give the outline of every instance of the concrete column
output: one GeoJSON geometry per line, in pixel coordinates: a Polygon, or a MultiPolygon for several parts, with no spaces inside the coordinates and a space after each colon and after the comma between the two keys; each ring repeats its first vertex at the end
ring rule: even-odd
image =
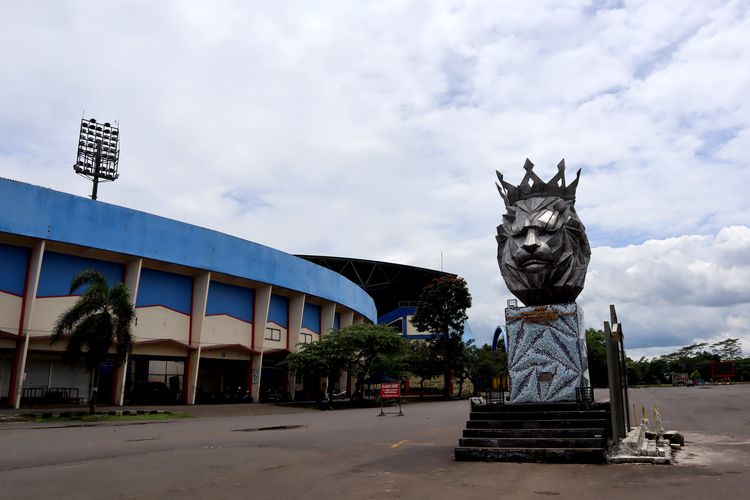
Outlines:
{"type": "Polygon", "coordinates": [[[45,246],[45,240],[39,240],[32,249],[27,270],[27,282],[22,303],[21,319],[19,324],[18,339],[14,355],[8,401],[15,408],[19,408],[25,374],[25,367],[27,358],[29,341],[28,324],[30,324],[37,293],[45,246]]]}
{"type": "Polygon", "coordinates": [[[186,398],[185,403],[191,405],[195,403],[196,392],[201,348],[201,335],[204,322],[208,292],[211,276],[211,272],[206,272],[194,278],[193,283],[193,291],[191,317],[190,346],[197,347],[197,350],[191,352],[188,357],[189,368],[188,374],[186,398]]]}
{"type": "Polygon", "coordinates": [[[289,352],[296,352],[302,326],[302,322],[305,300],[305,294],[296,294],[290,297],[289,304],[288,345],[289,352]]]}
{"type": "Polygon", "coordinates": [[[346,327],[351,326],[353,323],[354,314],[353,311],[345,311],[341,313],[340,322],[340,326],[342,329],[346,327]]]}
{"type": "MultiPolygon", "coordinates": [[[[342,311],[340,317],[340,328],[342,329],[350,326],[353,324],[354,316],[354,312],[350,310],[346,311],[342,311]]],[[[348,395],[351,395],[351,378],[347,371],[342,371],[340,385],[341,383],[342,389],[346,390],[348,395]]]]}
{"type": "Polygon", "coordinates": [[[334,327],[334,323],[336,306],[335,303],[325,303],[321,308],[321,335],[324,335],[330,332],[334,327]]]}
{"type": "Polygon", "coordinates": [[[254,309],[253,310],[253,330],[252,349],[258,353],[252,353],[252,383],[251,394],[254,402],[259,402],[260,398],[260,388],[262,373],[263,347],[265,332],[267,325],[271,294],[272,294],[272,286],[268,285],[255,289],[254,309]]]}
{"type": "MultiPolygon", "coordinates": [[[[130,302],[135,306],[137,300],[137,296],[142,266],[142,259],[137,259],[130,262],[126,265],[124,283],[130,291],[130,302]]],[[[128,362],[129,360],[129,354],[125,358],[115,371],[115,381],[114,404],[121,407],[124,403],[124,396],[128,362]]]]}
{"type": "MultiPolygon", "coordinates": [[[[297,352],[297,345],[302,326],[302,321],[304,309],[305,298],[305,294],[294,294],[289,301],[289,318],[287,332],[287,345],[290,352],[297,352]]],[[[292,401],[295,399],[295,391],[296,379],[294,374],[287,372],[287,383],[292,401]]]]}

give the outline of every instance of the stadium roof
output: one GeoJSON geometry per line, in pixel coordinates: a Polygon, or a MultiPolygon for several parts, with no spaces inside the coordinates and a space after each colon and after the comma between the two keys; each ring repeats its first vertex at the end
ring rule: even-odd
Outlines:
{"type": "Polygon", "coordinates": [[[332,270],[344,276],[365,290],[374,300],[379,316],[403,305],[418,303],[422,288],[437,278],[457,275],[450,273],[412,266],[378,261],[342,257],[307,255],[296,255],[301,258],[332,270]]]}

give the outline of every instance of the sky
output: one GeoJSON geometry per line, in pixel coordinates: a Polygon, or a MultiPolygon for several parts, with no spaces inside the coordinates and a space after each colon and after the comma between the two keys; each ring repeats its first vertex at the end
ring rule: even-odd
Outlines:
{"type": "Polygon", "coordinates": [[[72,171],[81,117],[119,123],[121,135],[120,179],[99,187],[100,200],[211,228],[292,253],[354,257],[441,269],[466,278],[474,301],[468,317],[477,342],[490,342],[496,325],[502,324],[509,293],[497,269],[495,233],[505,207],[494,185],[496,169],[516,185],[522,180],[524,159],[529,158],[542,179],[551,179],[561,158],[567,162],[569,179],[582,168],[576,205],[593,249],[585,287],[579,298],[587,327],[600,328],[615,304],[629,357],[656,356],[695,342],[739,338],[750,354],[750,165],[750,3],[743,1],[418,1],[338,2],[59,1],[15,2],[0,0],[0,46],[3,56],[0,101],[0,175],[85,197],[92,185],[72,171]]]}

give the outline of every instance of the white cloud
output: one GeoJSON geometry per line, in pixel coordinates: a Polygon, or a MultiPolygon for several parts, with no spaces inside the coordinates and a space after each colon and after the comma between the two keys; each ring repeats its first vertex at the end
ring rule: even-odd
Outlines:
{"type": "Polygon", "coordinates": [[[0,38],[6,70],[0,83],[0,174],[86,196],[90,187],[71,172],[81,111],[100,120],[119,120],[122,134],[121,179],[100,189],[101,199],[202,225],[295,253],[319,253],[389,260],[437,268],[443,251],[446,270],[467,276],[475,301],[471,319],[477,339],[489,340],[509,295],[498,275],[493,235],[504,208],[492,185],[497,168],[511,181],[520,181],[524,157],[534,160],[542,177],[549,177],[562,156],[572,171],[583,166],[577,206],[595,249],[591,274],[582,298],[589,317],[598,321],[609,300],[621,306],[636,345],[672,346],[713,335],[746,335],[748,293],[741,280],[748,266],[744,227],[750,226],[750,208],[743,183],[750,175],[745,156],[750,144],[750,65],[750,15],[744,2],[712,1],[698,4],[676,1],[574,2],[309,2],[292,4],[228,2],[87,2],[7,5],[0,20],[0,38]]]}

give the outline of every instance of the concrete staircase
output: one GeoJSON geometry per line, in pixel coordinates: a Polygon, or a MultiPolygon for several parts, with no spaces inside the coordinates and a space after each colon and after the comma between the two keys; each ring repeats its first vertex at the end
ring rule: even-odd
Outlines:
{"type": "Polygon", "coordinates": [[[472,403],[470,418],[455,451],[455,460],[462,461],[548,462],[553,463],[603,463],[606,458],[607,439],[610,435],[610,407],[608,403],[591,403],[585,406],[574,403],[477,404],[472,403]]]}

